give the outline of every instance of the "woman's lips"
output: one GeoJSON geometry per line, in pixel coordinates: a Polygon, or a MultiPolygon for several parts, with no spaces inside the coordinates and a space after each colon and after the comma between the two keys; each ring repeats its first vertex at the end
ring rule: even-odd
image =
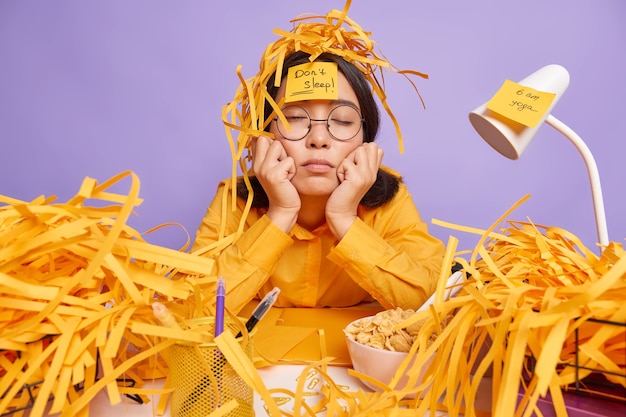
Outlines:
{"type": "Polygon", "coordinates": [[[315,173],[325,173],[330,171],[335,168],[327,161],[322,159],[312,159],[305,162],[302,166],[304,168],[310,172],[315,173]]]}

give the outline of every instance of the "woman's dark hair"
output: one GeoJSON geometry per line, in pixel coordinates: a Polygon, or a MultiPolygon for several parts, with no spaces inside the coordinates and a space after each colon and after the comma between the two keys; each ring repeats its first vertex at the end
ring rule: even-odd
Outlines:
{"type": "MultiPolygon", "coordinates": [[[[363,142],[373,142],[377,135],[380,123],[380,114],[372,93],[369,83],[363,74],[358,68],[341,57],[333,54],[323,53],[315,60],[325,62],[335,62],[350,84],[356,95],[361,113],[364,119],[363,128],[363,142]]],[[[391,200],[398,190],[402,179],[386,171],[379,169],[376,180],[359,204],[369,208],[379,207],[391,200]]],[[[254,195],[252,207],[257,208],[269,207],[269,202],[266,194],[256,177],[250,178],[254,195]]],[[[281,75],[281,79],[286,75],[290,67],[309,62],[309,54],[301,51],[297,51],[285,58],[281,75]]],[[[268,80],[267,89],[270,96],[275,98],[279,88],[274,85],[275,74],[268,80]]],[[[247,199],[248,191],[244,183],[240,179],[237,193],[240,198],[247,199]]],[[[272,115],[273,110],[267,102],[265,108],[265,120],[269,120],[272,115]]]]}

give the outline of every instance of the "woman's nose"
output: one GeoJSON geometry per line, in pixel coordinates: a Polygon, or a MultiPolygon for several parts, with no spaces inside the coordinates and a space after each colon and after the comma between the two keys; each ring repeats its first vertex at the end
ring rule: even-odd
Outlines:
{"type": "Polygon", "coordinates": [[[331,138],[327,128],[327,120],[311,120],[311,126],[309,132],[306,137],[307,145],[308,147],[317,148],[324,148],[328,147],[331,141],[331,138]]]}

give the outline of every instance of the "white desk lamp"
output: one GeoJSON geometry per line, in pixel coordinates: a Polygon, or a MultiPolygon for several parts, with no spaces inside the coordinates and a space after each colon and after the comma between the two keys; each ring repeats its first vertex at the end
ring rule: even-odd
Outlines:
{"type": "Polygon", "coordinates": [[[540,121],[533,127],[528,127],[511,119],[505,117],[487,108],[487,103],[470,112],[469,117],[471,123],[475,129],[486,142],[503,155],[513,160],[518,159],[539,128],[544,122],[554,128],[571,141],[581,154],[586,164],[590,181],[595,213],[598,241],[604,248],[609,242],[603,198],[598,170],[594,157],[582,139],[569,127],[550,114],[553,108],[569,85],[569,74],[566,69],[559,65],[547,65],[522,80],[519,84],[532,89],[556,94],[551,104],[540,121]]]}

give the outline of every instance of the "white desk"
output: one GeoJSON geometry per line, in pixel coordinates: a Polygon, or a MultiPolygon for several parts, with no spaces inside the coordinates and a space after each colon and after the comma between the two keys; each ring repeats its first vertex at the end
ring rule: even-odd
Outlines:
{"type": "MultiPolygon", "coordinates": [[[[109,401],[106,392],[102,390],[91,403],[89,417],[156,417],[156,407],[159,397],[155,396],[149,404],[139,404],[122,395],[122,403],[112,406],[109,401]]],[[[565,393],[568,415],[572,417],[623,417],[626,413],[626,404],[604,401],[580,395],[565,393]]],[[[258,370],[267,388],[287,388],[296,386],[296,380],[301,374],[304,366],[296,365],[279,365],[258,370]]],[[[345,386],[352,390],[362,389],[366,391],[369,389],[357,379],[348,375],[346,367],[328,366],[328,373],[336,384],[345,386]]],[[[479,409],[488,410],[491,400],[491,392],[487,385],[481,392],[476,405],[479,409]]],[[[255,392],[254,399],[254,406],[256,417],[266,417],[268,414],[260,397],[255,392]]],[[[555,415],[548,399],[541,399],[538,404],[545,416],[551,417],[555,415]]],[[[314,393],[320,388],[322,382],[313,375],[306,385],[307,390],[314,393]]],[[[289,411],[293,408],[291,402],[282,404],[281,408],[289,411]]],[[[154,387],[161,388],[164,380],[157,380],[154,387]]],[[[168,409],[163,416],[172,417],[168,409]]],[[[438,413],[437,416],[445,416],[445,413],[438,413]]],[[[315,396],[309,397],[315,402],[315,396]]]]}
{"type": "MultiPolygon", "coordinates": [[[[148,404],[138,404],[126,396],[122,396],[122,403],[111,406],[105,391],[101,391],[90,404],[90,417],[123,417],[127,416],[138,417],[151,417],[156,416],[156,404],[158,400],[157,396],[148,404]]],[[[305,366],[298,365],[282,365],[258,369],[267,388],[293,387],[305,366]]],[[[335,383],[347,386],[355,390],[360,388],[368,390],[359,380],[349,375],[346,367],[329,366],[328,372],[335,383]]],[[[254,397],[254,408],[257,417],[267,416],[268,414],[264,407],[264,402],[255,392],[254,397]]],[[[315,376],[311,376],[311,380],[307,382],[307,390],[314,393],[321,387],[322,382],[315,376]]],[[[163,380],[155,381],[155,387],[162,387],[163,380]]],[[[286,403],[282,407],[290,410],[291,403],[286,403]]],[[[169,407],[164,416],[171,417],[169,407]]]]}

